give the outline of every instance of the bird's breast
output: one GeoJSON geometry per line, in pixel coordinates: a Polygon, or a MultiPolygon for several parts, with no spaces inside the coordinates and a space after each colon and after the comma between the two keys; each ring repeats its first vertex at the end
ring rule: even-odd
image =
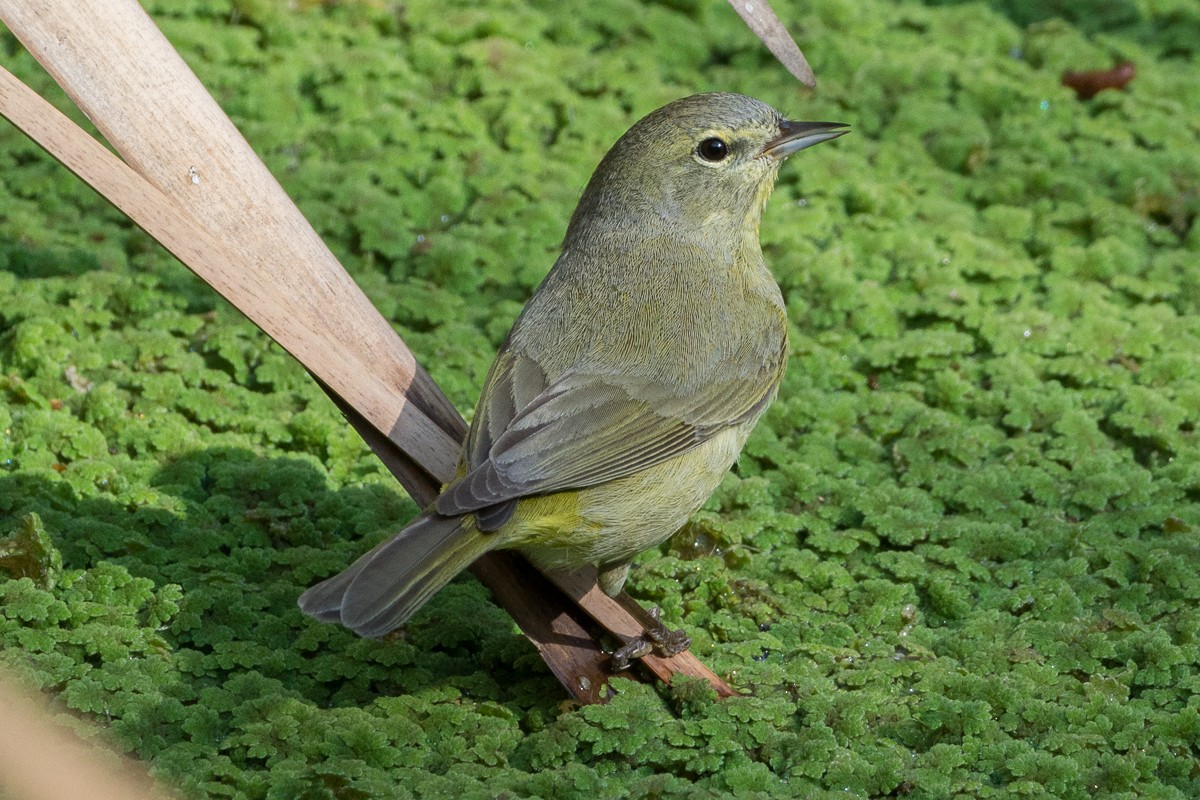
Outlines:
{"type": "Polygon", "coordinates": [[[646,235],[632,235],[628,231],[594,232],[571,241],[545,282],[530,301],[510,336],[510,347],[539,363],[551,382],[572,371],[617,376],[675,386],[683,393],[727,375],[759,370],[778,361],[787,329],[779,288],[765,265],[756,241],[718,241],[702,233],[655,230],[646,235]]]}

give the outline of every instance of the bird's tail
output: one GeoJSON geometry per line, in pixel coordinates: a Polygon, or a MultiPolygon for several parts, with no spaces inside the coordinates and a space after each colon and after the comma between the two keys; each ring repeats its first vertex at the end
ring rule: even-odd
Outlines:
{"type": "Polygon", "coordinates": [[[298,600],[302,612],[321,621],[339,623],[366,637],[380,637],[399,626],[421,607],[431,596],[476,559],[495,546],[497,536],[479,533],[468,518],[443,516],[428,512],[420,516],[402,531],[362,556],[341,573],[305,591],[298,600]]]}

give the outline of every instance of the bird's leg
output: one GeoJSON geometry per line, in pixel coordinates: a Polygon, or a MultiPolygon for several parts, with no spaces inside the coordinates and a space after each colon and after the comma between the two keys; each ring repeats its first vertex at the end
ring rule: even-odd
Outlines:
{"type": "Polygon", "coordinates": [[[655,624],[645,628],[642,635],[631,640],[612,654],[612,663],[614,671],[622,671],[629,667],[633,659],[641,658],[653,652],[666,659],[688,649],[692,642],[683,629],[669,630],[660,620],[660,609],[652,606],[648,611],[655,624]]]}
{"type": "Polygon", "coordinates": [[[629,574],[631,565],[629,561],[599,565],[597,569],[597,581],[602,591],[610,597],[616,597],[622,590],[629,574]]]}

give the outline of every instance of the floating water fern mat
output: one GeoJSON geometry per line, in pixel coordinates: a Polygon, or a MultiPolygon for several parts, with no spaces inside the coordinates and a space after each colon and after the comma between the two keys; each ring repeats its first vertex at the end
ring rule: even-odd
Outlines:
{"type": "MultiPolygon", "coordinates": [[[[454,581],[392,641],[369,641],[301,617],[295,598],[418,511],[300,366],[150,240],[7,125],[0,130],[0,658],[187,797],[748,797],[1200,797],[1200,225],[1200,112],[1195,103],[1200,15],[1192,2],[1122,3],[1040,19],[1035,4],[774,3],[812,61],[820,91],[805,96],[722,1],[444,4],[149,3],[148,10],[346,266],[461,410],[471,409],[500,338],[552,262],[577,195],[601,154],[634,119],[676,97],[710,89],[750,93],[799,118],[847,120],[855,134],[785,170],[761,225],[765,253],[789,306],[792,354],[780,396],[713,499],[669,542],[636,562],[629,588],[693,636],[693,650],[745,696],[717,702],[706,685],[681,681],[669,688],[620,680],[608,705],[573,708],[529,644],[469,575],[454,581]],[[1106,70],[1128,60],[1134,80],[1083,101],[1059,82],[1064,71],[1106,70]]],[[[3,64],[65,109],[61,94],[6,33],[3,64]]]]}

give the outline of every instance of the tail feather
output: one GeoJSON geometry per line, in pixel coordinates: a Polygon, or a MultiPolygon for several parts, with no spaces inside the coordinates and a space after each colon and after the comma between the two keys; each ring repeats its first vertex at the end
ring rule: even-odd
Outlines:
{"type": "Polygon", "coordinates": [[[299,605],[303,613],[325,622],[338,622],[364,637],[380,637],[399,626],[421,607],[431,596],[476,559],[495,546],[497,537],[481,534],[462,517],[445,517],[434,513],[420,516],[402,531],[365,554],[341,573],[309,589],[300,596],[299,605]]]}

